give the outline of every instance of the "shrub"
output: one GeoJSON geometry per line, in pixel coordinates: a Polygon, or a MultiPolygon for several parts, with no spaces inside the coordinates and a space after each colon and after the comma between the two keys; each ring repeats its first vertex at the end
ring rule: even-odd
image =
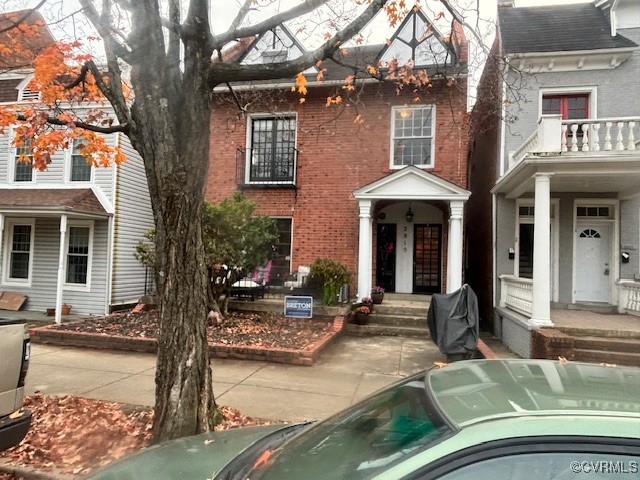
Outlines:
{"type": "Polygon", "coordinates": [[[342,286],[349,281],[349,274],[346,267],[340,263],[330,259],[317,259],[310,265],[310,276],[316,280],[322,285],[323,293],[323,303],[328,306],[337,304],[339,291],[342,286]]]}

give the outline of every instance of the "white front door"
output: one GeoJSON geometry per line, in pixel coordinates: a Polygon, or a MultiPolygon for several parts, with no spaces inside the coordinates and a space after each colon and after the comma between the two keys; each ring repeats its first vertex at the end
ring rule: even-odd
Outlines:
{"type": "Polygon", "coordinates": [[[610,299],[611,265],[611,237],[610,226],[606,224],[579,224],[576,233],[576,266],[575,270],[576,276],[575,283],[576,287],[575,296],[575,301],[608,303],[610,299]]]}

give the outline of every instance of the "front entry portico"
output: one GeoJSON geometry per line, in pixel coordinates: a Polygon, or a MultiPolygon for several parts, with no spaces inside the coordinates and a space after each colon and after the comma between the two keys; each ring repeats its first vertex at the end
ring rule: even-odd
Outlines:
{"type": "Polygon", "coordinates": [[[384,271],[386,275],[384,282],[391,282],[397,293],[436,293],[445,283],[447,292],[455,291],[462,286],[463,246],[463,217],[464,205],[470,196],[470,192],[414,166],[408,166],[353,192],[359,204],[358,298],[369,296],[375,272],[380,276],[381,268],[374,272],[373,259],[380,263],[381,254],[378,250],[384,247],[386,251],[384,271]],[[448,205],[448,225],[445,213],[434,205],[448,205]],[[374,231],[374,211],[377,216],[376,221],[377,227],[374,231]],[[442,254],[446,250],[446,263],[442,254]],[[405,213],[413,212],[413,217],[405,213]],[[382,240],[386,245],[379,245],[382,240]],[[373,251],[374,242],[377,248],[373,251]]]}

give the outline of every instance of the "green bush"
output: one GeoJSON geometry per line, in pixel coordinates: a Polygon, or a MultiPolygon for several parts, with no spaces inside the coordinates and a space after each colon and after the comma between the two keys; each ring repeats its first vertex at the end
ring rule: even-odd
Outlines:
{"type": "Polygon", "coordinates": [[[311,264],[310,271],[310,276],[316,280],[322,285],[323,293],[323,304],[329,306],[337,304],[339,291],[342,286],[349,281],[350,276],[345,265],[330,259],[317,259],[311,264]]]}

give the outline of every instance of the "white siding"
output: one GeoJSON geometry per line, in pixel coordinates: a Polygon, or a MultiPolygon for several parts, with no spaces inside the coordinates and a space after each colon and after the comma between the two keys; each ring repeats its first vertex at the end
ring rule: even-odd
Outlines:
{"type": "MultiPolygon", "coordinates": [[[[37,218],[35,222],[35,233],[33,257],[33,275],[30,289],[26,288],[0,285],[0,290],[17,291],[26,294],[28,298],[27,302],[23,308],[27,310],[40,311],[55,307],[60,234],[59,230],[60,218],[37,218]]],[[[72,305],[72,313],[83,314],[105,314],[106,271],[108,220],[96,220],[94,224],[94,231],[92,255],[91,288],[89,292],[83,292],[63,290],[63,302],[72,305]]],[[[3,245],[8,234],[6,228],[4,232],[3,245]]]]}
{"type": "MultiPolygon", "coordinates": [[[[117,180],[117,195],[115,207],[113,278],[111,301],[113,305],[137,302],[144,293],[145,279],[145,270],[133,256],[135,246],[143,237],[148,230],[154,228],[154,221],[142,158],[132,147],[126,135],[120,134],[120,145],[127,157],[127,161],[118,167],[117,180]]],[[[149,272],[149,282],[153,272],[149,272]]]]}

